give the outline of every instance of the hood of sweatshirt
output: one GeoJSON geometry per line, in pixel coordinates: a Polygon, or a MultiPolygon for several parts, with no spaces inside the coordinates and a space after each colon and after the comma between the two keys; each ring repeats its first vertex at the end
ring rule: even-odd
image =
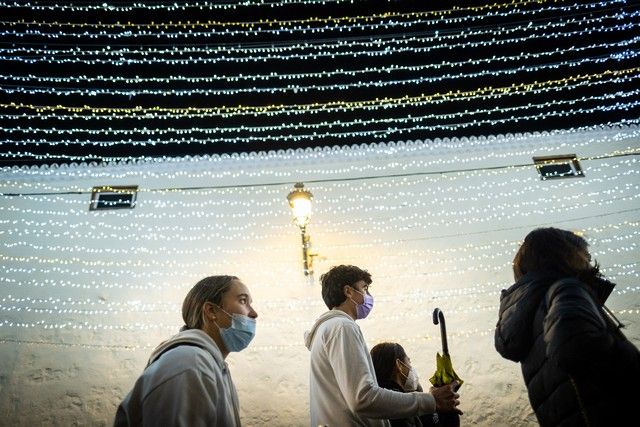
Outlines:
{"type": "Polygon", "coordinates": [[[153,351],[149,359],[147,366],[154,362],[164,353],[170,349],[180,345],[190,345],[199,347],[204,349],[211,354],[217,364],[223,367],[225,364],[222,354],[213,339],[203,331],[199,329],[188,329],[180,332],[157,346],[153,351]]]}
{"type": "Polygon", "coordinates": [[[319,317],[315,322],[311,329],[307,331],[305,331],[304,336],[305,345],[309,351],[311,349],[311,345],[316,332],[320,325],[326,321],[333,318],[339,317],[343,317],[348,319],[354,322],[353,318],[346,313],[340,310],[334,309],[326,312],[319,317]]]}

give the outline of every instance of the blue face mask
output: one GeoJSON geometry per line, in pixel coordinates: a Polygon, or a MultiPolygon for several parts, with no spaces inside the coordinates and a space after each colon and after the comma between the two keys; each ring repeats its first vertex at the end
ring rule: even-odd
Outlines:
{"type": "Polygon", "coordinates": [[[255,336],[256,324],[256,320],[245,315],[236,313],[230,314],[220,308],[221,310],[231,318],[232,324],[227,328],[223,328],[218,325],[222,341],[229,352],[239,352],[246,348],[255,336]]]}

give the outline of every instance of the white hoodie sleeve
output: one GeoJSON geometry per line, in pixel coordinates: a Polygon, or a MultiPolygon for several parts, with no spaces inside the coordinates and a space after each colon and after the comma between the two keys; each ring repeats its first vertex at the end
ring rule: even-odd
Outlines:
{"type": "Polygon", "coordinates": [[[355,323],[342,323],[339,327],[335,328],[325,345],[340,390],[351,411],[361,417],[366,418],[407,418],[413,416],[432,413],[436,410],[434,397],[428,393],[416,392],[408,393],[398,392],[382,388],[377,385],[373,363],[361,332],[355,323]]]}

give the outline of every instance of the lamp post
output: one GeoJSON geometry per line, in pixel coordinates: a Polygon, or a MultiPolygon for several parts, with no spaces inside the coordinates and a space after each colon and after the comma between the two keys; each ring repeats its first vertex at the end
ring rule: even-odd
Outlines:
{"type": "Polygon", "coordinates": [[[303,268],[305,276],[313,276],[313,258],[315,255],[310,252],[311,244],[310,237],[307,232],[307,226],[310,220],[312,204],[311,203],[313,196],[311,192],[304,189],[304,184],[299,182],[294,185],[294,190],[287,195],[287,199],[293,215],[293,222],[300,228],[302,244],[303,258],[303,268]]]}

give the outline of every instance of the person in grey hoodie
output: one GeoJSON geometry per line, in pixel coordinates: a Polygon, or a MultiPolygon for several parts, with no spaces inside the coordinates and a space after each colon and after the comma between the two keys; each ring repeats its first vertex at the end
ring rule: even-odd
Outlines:
{"type": "Polygon", "coordinates": [[[131,390],[118,407],[114,423],[115,426],[240,426],[238,397],[225,360],[229,352],[244,350],[254,336],[257,314],[251,305],[252,301],[248,288],[236,276],[212,276],[201,280],[190,291],[183,302],[182,313],[185,324],[179,333],[161,344],[152,352],[146,368],[131,390]]]}
{"type": "Polygon", "coordinates": [[[374,366],[362,333],[354,320],[366,318],[373,306],[373,298],[369,292],[369,286],[372,282],[370,273],[355,266],[341,265],[332,268],[321,276],[322,296],[329,311],[320,316],[311,329],[305,333],[305,344],[311,353],[310,362],[310,426],[315,427],[320,425],[337,426],[390,426],[388,419],[405,418],[441,411],[454,411],[459,403],[459,395],[454,391],[455,383],[431,389],[431,393],[415,392],[405,393],[386,389],[378,386],[374,366]]]}

